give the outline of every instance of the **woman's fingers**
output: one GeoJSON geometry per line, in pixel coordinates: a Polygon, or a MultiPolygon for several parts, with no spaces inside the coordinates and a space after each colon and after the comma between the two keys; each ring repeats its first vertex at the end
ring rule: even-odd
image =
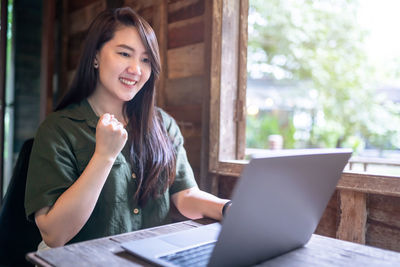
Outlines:
{"type": "Polygon", "coordinates": [[[128,135],[126,130],[124,129],[124,125],[120,122],[111,114],[106,113],[101,116],[96,129],[96,149],[103,154],[106,154],[111,156],[116,157],[122,149],[125,144],[127,140],[128,135]]]}

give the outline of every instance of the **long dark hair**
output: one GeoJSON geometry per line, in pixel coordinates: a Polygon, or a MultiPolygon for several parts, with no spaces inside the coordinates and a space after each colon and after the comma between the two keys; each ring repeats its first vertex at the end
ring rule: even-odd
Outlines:
{"type": "Polygon", "coordinates": [[[162,124],[162,118],[155,108],[155,83],[159,76],[161,67],[158,43],[154,31],[146,21],[130,8],[126,7],[102,11],[90,25],[75,76],[69,90],[57,106],[56,110],[62,109],[73,103],[77,103],[90,96],[95,90],[99,74],[97,69],[93,67],[96,54],[106,42],[112,39],[119,26],[134,26],[138,31],[142,41],[149,55],[151,63],[151,76],[134,98],[124,104],[124,112],[129,121],[127,126],[128,136],[128,143],[130,150],[130,160],[138,181],[138,187],[134,197],[138,200],[140,206],[144,205],[150,197],[155,198],[164,192],[172,183],[175,177],[176,155],[171,141],[162,124]]]}

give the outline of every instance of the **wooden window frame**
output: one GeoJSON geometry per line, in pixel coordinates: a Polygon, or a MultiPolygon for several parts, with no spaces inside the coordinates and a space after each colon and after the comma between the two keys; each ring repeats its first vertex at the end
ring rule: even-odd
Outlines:
{"type": "MultiPolygon", "coordinates": [[[[212,4],[211,39],[210,79],[209,148],[209,173],[216,175],[239,176],[247,162],[243,160],[245,148],[245,115],[247,66],[246,62],[247,52],[247,40],[248,0],[231,1],[227,0],[214,0],[212,4]],[[228,137],[223,133],[229,133],[228,137]]],[[[362,193],[377,194],[400,197],[400,177],[394,176],[367,174],[350,171],[344,171],[337,187],[338,190],[350,190],[362,193]]]]}
{"type": "Polygon", "coordinates": [[[229,0],[214,0],[212,4],[211,50],[210,69],[210,115],[209,119],[210,123],[209,132],[209,169],[210,173],[239,176],[245,162],[237,160],[244,159],[245,143],[245,109],[246,91],[247,69],[246,65],[247,51],[247,28],[248,0],[231,1],[229,0]]]}

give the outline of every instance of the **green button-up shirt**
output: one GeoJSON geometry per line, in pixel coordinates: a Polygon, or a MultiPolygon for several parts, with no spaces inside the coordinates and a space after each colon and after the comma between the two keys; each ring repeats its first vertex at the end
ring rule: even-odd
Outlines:
{"type": "MultiPolygon", "coordinates": [[[[25,207],[27,217],[32,220],[35,212],[41,208],[53,205],[61,194],[75,182],[86,167],[94,152],[95,146],[95,134],[98,118],[85,99],[80,104],[74,104],[60,111],[55,112],[49,115],[39,128],[36,134],[32,150],[29,164],[25,198],[25,207]]],[[[126,146],[117,157],[102,190],[92,214],[82,229],[70,242],[71,243],[122,233],[169,223],[170,196],[177,192],[196,186],[193,172],[188,162],[185,150],[183,146],[183,138],[175,121],[163,111],[159,109],[162,115],[164,126],[173,141],[177,152],[176,173],[175,181],[160,198],[149,200],[144,207],[139,207],[133,196],[137,188],[136,179],[129,162],[128,150],[126,146]]]]}

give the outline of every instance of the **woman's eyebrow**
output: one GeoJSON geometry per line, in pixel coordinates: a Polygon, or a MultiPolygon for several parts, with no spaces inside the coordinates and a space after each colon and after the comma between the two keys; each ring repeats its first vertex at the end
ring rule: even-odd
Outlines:
{"type": "MultiPolygon", "coordinates": [[[[135,49],[125,44],[119,44],[121,45],[117,45],[117,47],[123,48],[131,51],[133,52],[137,51],[135,49]]],[[[145,51],[142,53],[147,55],[148,53],[149,52],[145,51]]]]}
{"type": "Polygon", "coordinates": [[[124,44],[119,44],[121,45],[117,45],[117,47],[123,48],[134,52],[135,50],[135,49],[129,46],[124,44]]]}

